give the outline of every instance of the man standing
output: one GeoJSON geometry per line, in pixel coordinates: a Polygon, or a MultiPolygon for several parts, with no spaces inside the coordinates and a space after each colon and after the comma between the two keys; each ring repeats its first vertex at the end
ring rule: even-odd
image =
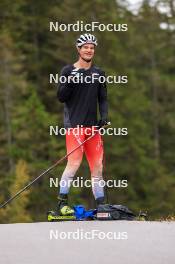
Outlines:
{"type": "MultiPolygon", "coordinates": [[[[108,114],[107,105],[107,91],[105,82],[100,82],[100,76],[105,78],[104,72],[91,63],[95,53],[95,48],[97,45],[97,41],[96,37],[90,34],[83,34],[76,40],[76,46],[79,56],[78,61],[71,65],[65,66],[62,70],[60,80],[65,80],[60,82],[57,94],[57,96],[60,102],[64,103],[64,125],[67,130],[66,137],[67,154],[79,145],[92,134],[93,127],[97,126],[100,127],[107,124],[107,118],[108,114]],[[75,134],[73,129],[77,127],[81,127],[81,133],[75,134]],[[97,119],[97,106],[99,106],[100,120],[97,119]]],[[[62,175],[60,185],[58,209],[62,215],[71,215],[74,211],[68,205],[68,195],[70,187],[70,182],[72,182],[73,178],[81,163],[84,152],[85,153],[91,172],[91,179],[93,180],[92,189],[97,205],[104,203],[104,190],[99,181],[102,180],[103,160],[103,141],[101,136],[98,131],[93,137],[69,156],[66,167],[62,175]]]]}

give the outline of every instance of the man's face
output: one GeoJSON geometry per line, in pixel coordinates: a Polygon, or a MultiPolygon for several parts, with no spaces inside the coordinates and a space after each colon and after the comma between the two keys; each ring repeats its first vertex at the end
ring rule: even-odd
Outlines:
{"type": "Polygon", "coordinates": [[[95,49],[94,44],[85,44],[80,48],[78,48],[78,51],[81,58],[88,62],[91,61],[94,55],[95,49]]]}

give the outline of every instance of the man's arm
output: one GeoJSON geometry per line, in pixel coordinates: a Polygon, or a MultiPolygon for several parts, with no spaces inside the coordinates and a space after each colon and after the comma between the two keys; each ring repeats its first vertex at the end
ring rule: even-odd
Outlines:
{"type": "Polygon", "coordinates": [[[73,90],[73,86],[72,84],[68,82],[68,77],[70,73],[68,72],[70,72],[68,68],[69,67],[64,67],[61,72],[60,76],[60,80],[57,93],[57,97],[59,100],[59,101],[63,103],[69,100],[70,97],[73,90]],[[65,81],[66,79],[66,83],[65,81]]]}
{"type": "MultiPolygon", "coordinates": [[[[100,83],[99,89],[98,92],[98,96],[99,108],[100,116],[102,121],[107,121],[108,117],[108,110],[107,95],[107,91],[106,82],[104,83],[100,83]]],[[[104,77],[104,74],[103,75],[104,77]]]]}

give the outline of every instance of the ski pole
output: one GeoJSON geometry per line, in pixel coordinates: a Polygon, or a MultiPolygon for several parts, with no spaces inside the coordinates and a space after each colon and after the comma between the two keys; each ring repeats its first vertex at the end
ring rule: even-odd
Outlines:
{"type": "MultiPolygon", "coordinates": [[[[59,164],[68,157],[79,148],[83,145],[89,140],[95,136],[98,132],[97,130],[97,132],[93,134],[85,140],[78,146],[71,151],[60,159],[58,160],[51,166],[46,170],[40,174],[40,175],[30,182],[24,187],[20,190],[13,196],[6,201],[2,204],[0,205],[0,209],[4,207],[17,197],[23,192],[26,190],[32,185],[39,179],[43,176],[47,174],[59,164]]],[[[104,128],[110,125],[110,122],[109,122],[104,126],[102,127],[104,128]]]]}

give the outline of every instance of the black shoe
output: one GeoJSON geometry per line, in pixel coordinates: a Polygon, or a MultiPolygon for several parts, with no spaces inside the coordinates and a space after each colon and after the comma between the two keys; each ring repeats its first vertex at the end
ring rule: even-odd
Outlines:
{"type": "Polygon", "coordinates": [[[105,198],[104,197],[100,197],[96,199],[96,202],[97,207],[98,209],[99,205],[104,205],[105,203],[105,198]]]}

